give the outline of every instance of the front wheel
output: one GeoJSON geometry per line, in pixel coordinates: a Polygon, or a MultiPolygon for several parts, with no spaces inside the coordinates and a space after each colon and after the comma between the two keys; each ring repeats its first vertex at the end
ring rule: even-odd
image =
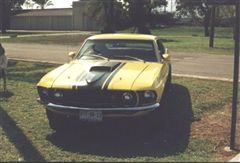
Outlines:
{"type": "Polygon", "coordinates": [[[51,111],[47,109],[46,108],[46,112],[49,123],[49,126],[54,130],[58,132],[61,132],[71,129],[72,126],[69,119],[65,116],[51,111]]]}
{"type": "Polygon", "coordinates": [[[165,94],[168,90],[169,92],[170,86],[171,88],[172,76],[172,69],[170,64],[169,66],[169,71],[168,75],[165,86],[165,90],[164,92],[165,94]]]}

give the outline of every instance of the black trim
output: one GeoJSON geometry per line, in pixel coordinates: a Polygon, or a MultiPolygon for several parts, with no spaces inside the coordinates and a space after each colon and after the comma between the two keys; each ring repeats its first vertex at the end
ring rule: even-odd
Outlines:
{"type": "Polygon", "coordinates": [[[103,89],[107,89],[109,85],[109,84],[113,78],[117,73],[118,71],[119,73],[119,70],[127,63],[122,63],[118,68],[118,70],[111,74],[111,77],[107,80],[106,84],[105,84],[103,89]]]}
{"type": "MultiPolygon", "coordinates": [[[[111,75],[110,81],[112,78],[118,71],[114,71],[117,69],[121,68],[123,64],[120,62],[102,62],[102,63],[95,65],[94,65],[87,70],[83,71],[77,78],[77,81],[86,81],[88,85],[84,86],[77,86],[75,85],[71,87],[75,90],[86,89],[93,89],[98,90],[102,89],[103,85],[110,75],[111,75]],[[85,73],[87,74],[84,74],[85,73]]],[[[107,82],[110,83],[110,82],[111,81],[107,82]]]]}

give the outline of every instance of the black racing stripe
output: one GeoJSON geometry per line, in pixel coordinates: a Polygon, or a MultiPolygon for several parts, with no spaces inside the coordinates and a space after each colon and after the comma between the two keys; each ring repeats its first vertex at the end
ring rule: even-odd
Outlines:
{"type": "Polygon", "coordinates": [[[119,66],[117,69],[117,71],[115,71],[115,72],[111,74],[111,76],[108,80],[104,86],[103,90],[104,89],[107,89],[109,85],[109,84],[113,78],[119,71],[126,63],[123,63],[120,65],[119,66]]]}
{"type": "Polygon", "coordinates": [[[88,84],[89,87],[96,89],[101,89],[106,80],[111,73],[112,72],[105,72],[104,74],[100,79],[93,83],[88,84]]]}
{"type": "MultiPolygon", "coordinates": [[[[93,70],[95,71],[90,71],[91,67],[88,71],[89,74],[90,72],[93,76],[94,74],[101,77],[98,78],[100,79],[95,80],[92,82],[88,83],[88,85],[83,87],[81,86],[77,87],[77,89],[100,89],[98,90],[102,89],[103,85],[108,77],[112,74],[112,72],[120,66],[122,65],[121,62],[109,62],[107,63],[105,62],[101,65],[107,67],[111,67],[112,71],[97,71],[97,68],[99,67],[101,70],[100,65],[97,65],[97,67],[93,70]],[[101,74],[102,72],[102,76],[101,74]]],[[[87,78],[87,77],[84,79],[80,79],[82,80],[86,80],[87,78]]],[[[93,65],[92,67],[94,67],[93,65]]]]}
{"type": "MultiPolygon", "coordinates": [[[[91,69],[92,67],[99,66],[103,66],[108,62],[98,62],[94,64],[93,65],[93,66],[88,69],[83,70],[76,79],[76,81],[80,81],[85,80],[85,79],[87,75],[91,69]]],[[[91,64],[89,63],[84,63],[87,64],[91,64]]]]}
{"type": "Polygon", "coordinates": [[[89,84],[89,86],[97,89],[102,89],[103,85],[108,77],[110,76],[108,75],[111,75],[114,70],[118,68],[121,64],[121,62],[109,62],[103,66],[112,67],[112,71],[107,72],[103,72],[104,74],[105,75],[101,76],[101,78],[95,82],[91,84],[89,84]]]}

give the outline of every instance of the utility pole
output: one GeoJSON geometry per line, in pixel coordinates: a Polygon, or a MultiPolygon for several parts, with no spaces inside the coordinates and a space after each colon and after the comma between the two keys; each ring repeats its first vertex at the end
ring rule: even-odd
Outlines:
{"type": "Polygon", "coordinates": [[[237,118],[237,112],[238,94],[238,90],[239,72],[239,57],[240,51],[239,53],[240,47],[240,1],[237,0],[236,3],[236,15],[235,32],[235,46],[234,63],[234,67],[233,84],[233,91],[232,108],[232,116],[231,131],[230,144],[230,148],[234,150],[236,147],[236,136],[237,118]]]}

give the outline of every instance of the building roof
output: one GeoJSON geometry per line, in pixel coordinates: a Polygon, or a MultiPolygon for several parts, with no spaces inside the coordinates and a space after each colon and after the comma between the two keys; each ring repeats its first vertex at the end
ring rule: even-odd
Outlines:
{"type": "Polygon", "coordinates": [[[140,34],[133,34],[121,33],[118,33],[114,34],[100,34],[89,37],[89,39],[94,39],[92,40],[97,39],[95,40],[100,39],[124,39],[129,40],[127,39],[136,40],[153,40],[157,38],[157,36],[150,35],[140,34]]]}
{"type": "Polygon", "coordinates": [[[18,14],[14,15],[20,17],[23,16],[72,16],[72,8],[61,8],[59,9],[40,9],[28,10],[24,10],[20,11],[18,14]]]}

